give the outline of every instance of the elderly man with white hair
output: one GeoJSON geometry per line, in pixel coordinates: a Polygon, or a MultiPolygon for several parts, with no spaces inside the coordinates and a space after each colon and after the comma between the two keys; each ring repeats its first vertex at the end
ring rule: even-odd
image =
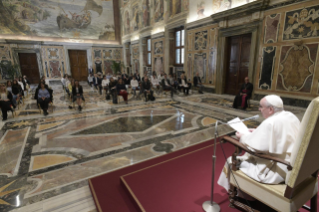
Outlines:
{"type": "MultiPolygon", "coordinates": [[[[283,101],[278,95],[269,95],[261,99],[259,109],[262,115],[266,119],[255,129],[250,129],[248,134],[235,133],[240,140],[240,142],[247,146],[252,151],[259,153],[263,153],[275,156],[290,162],[291,152],[295,143],[300,124],[299,120],[293,113],[283,110],[283,101]]],[[[256,181],[268,184],[278,184],[284,182],[288,171],[286,166],[280,163],[273,162],[273,161],[256,157],[247,153],[242,156],[236,157],[241,161],[239,169],[248,176],[256,181]]],[[[228,191],[230,187],[228,166],[226,164],[218,180],[218,184],[224,187],[228,191]]],[[[231,156],[228,160],[229,164],[231,163],[231,156]]]]}

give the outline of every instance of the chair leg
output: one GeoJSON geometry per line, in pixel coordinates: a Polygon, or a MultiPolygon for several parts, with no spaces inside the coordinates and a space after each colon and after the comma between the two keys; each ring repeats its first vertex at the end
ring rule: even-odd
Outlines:
{"type": "Polygon", "coordinates": [[[317,212],[317,197],[318,195],[317,194],[311,198],[310,206],[311,208],[310,207],[310,212],[317,212]]]}

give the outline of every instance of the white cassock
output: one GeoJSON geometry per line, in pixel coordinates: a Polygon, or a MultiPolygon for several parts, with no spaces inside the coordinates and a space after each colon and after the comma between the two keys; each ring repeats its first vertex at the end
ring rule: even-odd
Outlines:
{"type": "MultiPolygon", "coordinates": [[[[251,133],[242,135],[240,142],[244,144],[252,151],[259,153],[263,153],[277,157],[290,162],[290,156],[299,130],[300,122],[296,116],[290,112],[282,111],[274,114],[266,119],[251,133]]],[[[247,175],[257,181],[268,184],[278,184],[285,181],[285,178],[288,171],[286,165],[268,160],[256,157],[247,153],[242,156],[236,157],[242,161],[239,167],[240,170],[247,175]]],[[[225,166],[218,180],[218,184],[224,187],[228,191],[230,187],[229,180],[229,174],[227,164],[225,166]]],[[[231,157],[227,159],[230,164],[231,162],[231,157]]]]}

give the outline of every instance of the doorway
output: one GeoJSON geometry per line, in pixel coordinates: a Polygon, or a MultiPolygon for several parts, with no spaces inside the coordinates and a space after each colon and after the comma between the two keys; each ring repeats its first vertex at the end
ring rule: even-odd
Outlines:
{"type": "Polygon", "coordinates": [[[88,73],[87,56],[87,52],[84,50],[68,50],[69,55],[71,72],[72,76],[75,80],[83,81],[87,81],[88,73]]]}
{"type": "Polygon", "coordinates": [[[27,78],[31,84],[38,84],[40,81],[40,75],[39,70],[36,53],[18,53],[20,65],[21,72],[22,76],[26,74],[27,78]]]}
{"type": "Polygon", "coordinates": [[[248,75],[250,55],[251,41],[251,34],[246,34],[242,35],[234,36],[226,38],[228,43],[226,53],[226,72],[224,93],[233,95],[237,95],[239,92],[241,87],[244,82],[244,80],[248,75]]]}

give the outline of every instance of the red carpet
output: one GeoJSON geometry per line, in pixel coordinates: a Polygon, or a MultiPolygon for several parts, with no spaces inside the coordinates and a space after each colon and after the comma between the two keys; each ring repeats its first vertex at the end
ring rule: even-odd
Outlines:
{"type": "MultiPolygon", "coordinates": [[[[111,212],[136,212],[141,210],[136,202],[132,197],[124,184],[121,183],[120,177],[123,176],[130,188],[147,212],[157,212],[155,211],[167,212],[171,211],[178,212],[202,212],[201,204],[210,198],[210,189],[212,156],[213,150],[212,141],[208,141],[146,161],[105,174],[88,180],[90,188],[98,211],[111,212]]],[[[221,211],[239,211],[228,207],[228,198],[225,190],[216,184],[218,178],[225,161],[219,145],[217,147],[217,155],[215,185],[215,200],[221,207],[221,211]]],[[[257,202],[253,207],[261,211],[272,212],[272,209],[262,204],[257,202]]],[[[231,156],[235,148],[229,144],[223,144],[227,156],[231,156]]]]}
{"type": "MultiPolygon", "coordinates": [[[[189,153],[153,166],[145,168],[122,177],[122,180],[130,191],[132,195],[139,204],[142,211],[161,212],[175,212],[198,211],[202,211],[202,203],[205,201],[210,199],[210,195],[212,167],[212,161],[213,145],[211,145],[201,149],[190,152],[189,153]]],[[[214,201],[221,205],[222,211],[236,211],[238,210],[228,208],[228,199],[226,194],[222,187],[218,186],[216,182],[225,162],[219,143],[217,149],[217,155],[215,189],[214,201]]],[[[223,146],[227,155],[231,155],[234,152],[235,148],[229,144],[224,144],[223,146]]]]}

